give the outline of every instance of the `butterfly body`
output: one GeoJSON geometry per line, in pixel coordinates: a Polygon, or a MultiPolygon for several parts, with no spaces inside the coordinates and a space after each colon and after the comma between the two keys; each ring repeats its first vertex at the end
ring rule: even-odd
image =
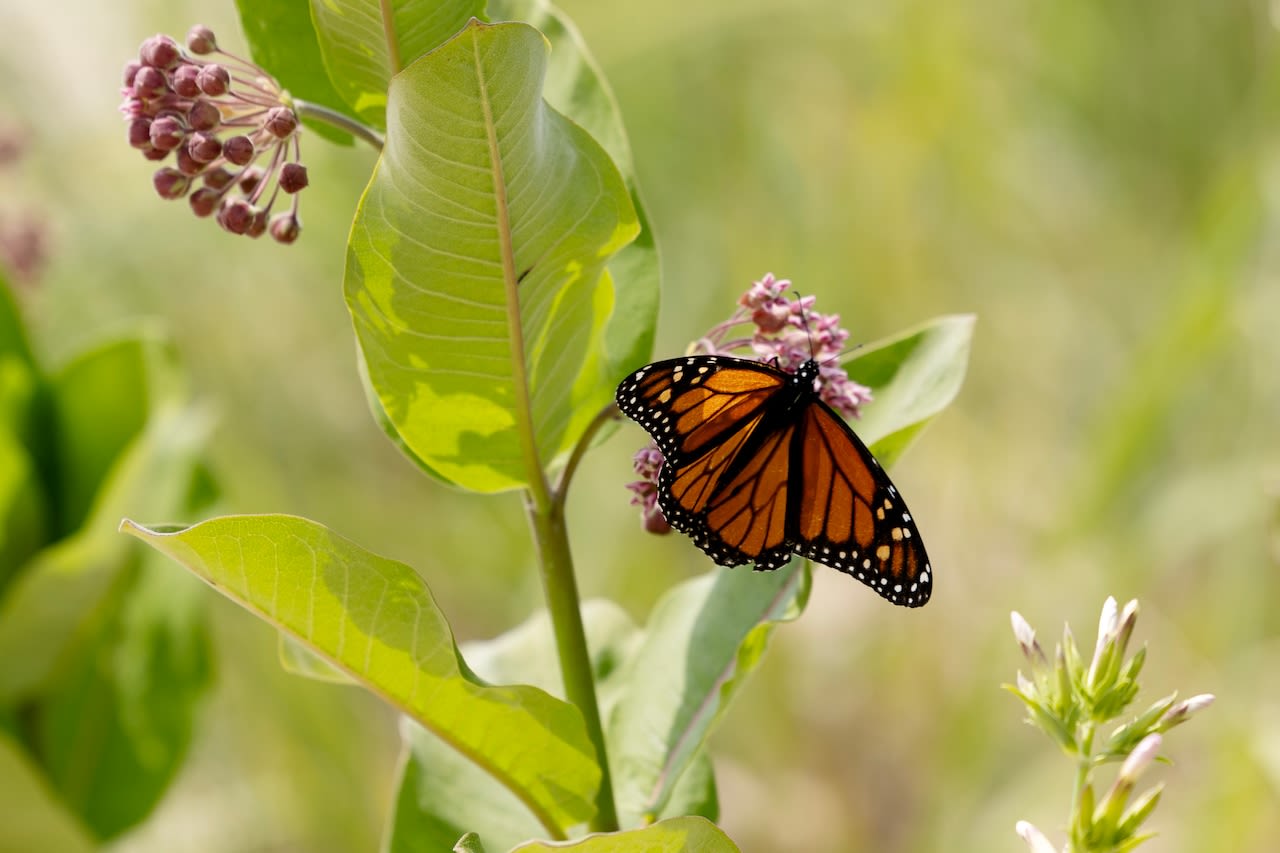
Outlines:
{"type": "Polygon", "coordinates": [[[719,565],[732,566],[754,561],[756,570],[775,570],[797,554],[852,575],[893,603],[913,607],[925,604],[931,595],[932,570],[913,520],[892,482],[862,442],[813,389],[820,367],[811,359],[790,374],[773,364],[706,354],[660,361],[638,370],[618,385],[616,405],[648,431],[666,458],[658,478],[658,505],[672,526],[684,532],[719,565]]]}

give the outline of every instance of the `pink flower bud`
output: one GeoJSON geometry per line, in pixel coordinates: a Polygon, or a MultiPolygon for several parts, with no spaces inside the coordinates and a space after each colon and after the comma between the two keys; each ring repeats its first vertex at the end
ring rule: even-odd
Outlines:
{"type": "Polygon", "coordinates": [[[160,96],[169,90],[163,73],[154,67],[144,66],[138,70],[134,78],[133,91],[136,97],[145,100],[160,96]]]}
{"type": "Polygon", "coordinates": [[[195,98],[201,93],[197,80],[200,72],[200,67],[193,64],[182,64],[173,72],[172,81],[172,87],[175,93],[185,98],[195,98]]]}
{"type": "Polygon", "coordinates": [[[279,174],[279,187],[286,193],[293,194],[308,186],[307,169],[299,163],[285,163],[279,174]]]}
{"type": "Polygon", "coordinates": [[[150,131],[152,123],[150,119],[140,116],[130,120],[128,127],[128,142],[131,147],[144,150],[151,147],[150,131]]]}
{"type": "Polygon", "coordinates": [[[124,69],[123,80],[123,84],[126,89],[132,90],[138,72],[143,66],[141,62],[134,60],[127,63],[124,69]]]}
{"type": "Polygon", "coordinates": [[[190,195],[189,202],[194,214],[199,217],[206,217],[212,214],[221,199],[221,193],[208,187],[204,187],[197,190],[190,195]]]}
{"type": "Polygon", "coordinates": [[[292,244],[300,234],[301,226],[295,214],[291,213],[281,213],[271,219],[269,227],[271,237],[277,242],[284,244],[292,244]]]}
{"type": "Polygon", "coordinates": [[[211,188],[216,191],[222,191],[231,185],[234,180],[234,175],[227,170],[221,167],[217,167],[206,171],[203,175],[203,181],[206,187],[211,188]]]}
{"type": "Polygon", "coordinates": [[[176,164],[179,171],[183,174],[189,177],[193,177],[199,174],[204,168],[206,164],[198,161],[190,154],[187,146],[181,146],[176,151],[176,164]]]}
{"type": "Polygon", "coordinates": [[[158,149],[148,143],[147,147],[142,149],[144,157],[148,160],[153,161],[157,161],[164,160],[170,152],[165,150],[158,149]]]}
{"type": "Polygon", "coordinates": [[[187,150],[194,161],[201,164],[206,164],[210,163],[221,155],[222,145],[216,136],[201,132],[196,132],[188,139],[187,150]]]}
{"type": "Polygon", "coordinates": [[[200,131],[210,131],[215,129],[220,125],[222,116],[217,106],[206,100],[196,100],[192,105],[187,114],[188,123],[192,129],[200,131]]]}
{"type": "Polygon", "coordinates": [[[241,199],[231,199],[224,202],[217,216],[217,220],[224,229],[234,234],[245,234],[251,224],[256,211],[247,201],[241,199]]]}
{"type": "Polygon", "coordinates": [[[246,165],[252,160],[255,154],[255,149],[253,143],[248,137],[240,135],[227,138],[223,144],[223,156],[231,163],[238,166],[246,165]]]}
{"type": "Polygon", "coordinates": [[[231,80],[230,75],[226,68],[215,63],[202,66],[197,77],[197,83],[201,91],[210,96],[215,97],[223,95],[228,91],[231,80]]]}
{"type": "Polygon", "coordinates": [[[127,118],[144,117],[152,117],[145,102],[135,97],[126,97],[125,101],[119,107],[120,112],[127,118]]]}
{"type": "Polygon", "coordinates": [[[239,184],[241,190],[246,194],[251,194],[259,185],[265,177],[265,172],[261,168],[255,167],[251,167],[246,169],[240,179],[239,184]]]}
{"type": "Polygon", "coordinates": [[[185,137],[185,129],[179,120],[171,116],[163,116],[152,123],[150,129],[150,142],[157,150],[166,151],[171,151],[181,145],[185,137]]]}
{"type": "Polygon", "coordinates": [[[286,107],[275,107],[268,111],[263,127],[279,139],[285,139],[297,129],[298,121],[293,111],[286,107]]]}
{"type": "Polygon", "coordinates": [[[255,239],[260,237],[266,232],[268,225],[268,211],[264,209],[260,209],[255,212],[245,233],[248,236],[255,239]]]}
{"type": "Polygon", "coordinates": [[[177,170],[170,168],[164,168],[157,171],[153,177],[153,184],[158,194],[163,198],[172,200],[184,196],[190,187],[190,179],[177,170]]]}
{"type": "Polygon", "coordinates": [[[665,535],[670,533],[672,529],[670,524],[665,517],[659,508],[656,506],[643,512],[643,525],[646,532],[657,535],[665,535]]]}
{"type": "Polygon", "coordinates": [[[194,25],[189,30],[186,39],[187,48],[195,55],[204,55],[214,52],[217,48],[215,36],[211,29],[203,25],[194,25]]]}
{"type": "Polygon", "coordinates": [[[145,65],[160,69],[166,70],[176,66],[181,57],[181,51],[177,44],[170,37],[159,34],[145,40],[142,44],[139,53],[140,59],[145,65]]]}

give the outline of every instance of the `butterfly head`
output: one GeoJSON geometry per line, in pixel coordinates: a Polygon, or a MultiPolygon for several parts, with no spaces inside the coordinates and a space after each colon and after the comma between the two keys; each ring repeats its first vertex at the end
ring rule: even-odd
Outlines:
{"type": "Polygon", "coordinates": [[[813,389],[813,384],[818,378],[820,374],[820,369],[816,360],[811,357],[802,363],[793,375],[791,381],[794,385],[809,389],[813,389]]]}

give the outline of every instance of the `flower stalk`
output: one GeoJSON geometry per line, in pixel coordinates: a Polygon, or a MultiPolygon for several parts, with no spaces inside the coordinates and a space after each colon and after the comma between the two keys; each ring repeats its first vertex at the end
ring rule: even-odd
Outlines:
{"type": "MultiPolygon", "coordinates": [[[[1093,656],[1086,662],[1080,655],[1068,625],[1050,663],[1029,624],[1017,611],[1010,615],[1014,635],[1032,676],[1017,672],[1016,685],[1004,685],[1025,704],[1029,722],[1047,733],[1074,761],[1076,768],[1065,853],[1109,853],[1132,850],[1152,835],[1139,832],[1160,801],[1161,784],[1133,797],[1138,779],[1158,757],[1163,744],[1163,734],[1213,703],[1213,695],[1203,693],[1177,703],[1175,694],[1166,696],[1118,727],[1097,746],[1099,730],[1120,718],[1136,697],[1139,689],[1138,678],[1146,657],[1145,647],[1126,658],[1139,611],[1136,599],[1120,609],[1112,597],[1103,606],[1093,656]],[[1099,801],[1095,795],[1097,769],[1108,763],[1121,764],[1115,778],[1099,801]]],[[[1056,849],[1044,834],[1029,822],[1020,821],[1015,828],[1033,853],[1048,853],[1056,849]]]]}

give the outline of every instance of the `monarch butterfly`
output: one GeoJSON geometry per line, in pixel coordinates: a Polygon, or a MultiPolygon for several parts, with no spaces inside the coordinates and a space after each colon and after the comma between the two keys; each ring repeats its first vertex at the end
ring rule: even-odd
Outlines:
{"type": "Polygon", "coordinates": [[[886,473],[855,433],[813,390],[820,366],[810,357],[792,374],[771,363],[714,355],[699,355],[659,361],[634,372],[619,385],[615,397],[618,408],[648,431],[666,458],[658,478],[658,504],[669,523],[687,535],[719,565],[732,566],[754,560],[756,570],[774,570],[786,564],[794,553],[852,575],[894,604],[916,608],[930,600],[932,570],[912,516],[886,473]]]}

